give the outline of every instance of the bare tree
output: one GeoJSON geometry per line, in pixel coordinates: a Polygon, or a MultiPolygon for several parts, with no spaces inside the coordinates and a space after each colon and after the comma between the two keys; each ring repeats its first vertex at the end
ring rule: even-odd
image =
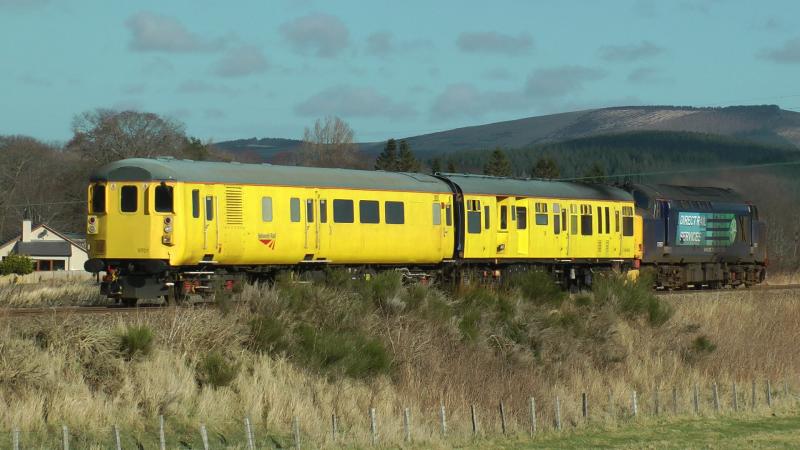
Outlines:
{"type": "Polygon", "coordinates": [[[152,157],[162,155],[179,156],[187,141],[183,124],[174,120],[161,117],[154,113],[131,111],[118,111],[106,109],[98,109],[76,115],[72,125],[73,137],[67,145],[68,150],[75,152],[85,159],[101,164],[132,157],[152,157]]]}
{"type": "Polygon", "coordinates": [[[366,166],[354,141],[354,132],[347,122],[336,116],[329,116],[323,119],[316,119],[313,129],[305,128],[302,146],[297,153],[296,163],[300,165],[320,167],[361,168],[366,166]]]}

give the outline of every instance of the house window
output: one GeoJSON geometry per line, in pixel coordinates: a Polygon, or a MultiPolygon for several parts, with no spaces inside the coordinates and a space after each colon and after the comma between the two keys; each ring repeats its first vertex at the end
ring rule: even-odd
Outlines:
{"type": "Polygon", "coordinates": [[[334,223],[354,223],[354,210],[353,201],[351,200],[333,199],[333,219],[334,223]]]}
{"type": "Polygon", "coordinates": [[[173,187],[165,185],[158,185],[155,189],[155,212],[165,212],[169,213],[173,212],[173,187]]]}
{"type": "Polygon", "coordinates": [[[387,201],[385,204],[385,224],[404,224],[404,203],[402,202],[387,201]]]}
{"type": "Polygon", "coordinates": [[[96,184],[92,186],[92,198],[91,207],[93,213],[105,213],[106,198],[106,194],[105,185],[96,184]]]}
{"type": "Polygon", "coordinates": [[[132,186],[128,185],[121,188],[120,201],[120,207],[122,212],[136,212],[138,207],[138,191],[136,186],[132,186]]]}
{"type": "Polygon", "coordinates": [[[360,222],[364,224],[379,224],[379,202],[371,200],[360,200],[359,204],[360,222]]]}

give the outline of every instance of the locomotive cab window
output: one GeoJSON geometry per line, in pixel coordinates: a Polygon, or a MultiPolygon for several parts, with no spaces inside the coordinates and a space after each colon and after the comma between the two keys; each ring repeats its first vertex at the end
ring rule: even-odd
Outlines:
{"type": "Polygon", "coordinates": [[[370,200],[360,200],[359,204],[360,222],[364,224],[379,224],[379,202],[370,200]]]}
{"type": "Polygon", "coordinates": [[[452,226],[452,209],[451,205],[448,204],[446,207],[446,225],[448,226],[452,226]]]}
{"type": "Polygon", "coordinates": [[[273,218],[272,205],[272,197],[262,197],[262,222],[272,222],[273,218]]]}
{"type": "Polygon", "coordinates": [[[441,225],[441,210],[440,205],[437,201],[432,204],[432,217],[433,225],[436,226],[441,225]]]}
{"type": "Polygon", "coordinates": [[[404,224],[404,202],[387,201],[385,204],[385,224],[404,224]]]}
{"type": "Polygon", "coordinates": [[[333,202],[333,219],[334,223],[354,223],[354,208],[352,200],[334,199],[333,202]]]}
{"type": "Polygon", "coordinates": [[[105,185],[97,184],[92,186],[91,193],[92,198],[91,201],[91,208],[93,213],[105,213],[106,199],[106,190],[105,185]]]}
{"type": "Polygon", "coordinates": [[[136,186],[132,186],[128,185],[121,188],[120,195],[120,208],[122,212],[127,212],[132,213],[137,211],[138,207],[138,190],[136,186]]]}

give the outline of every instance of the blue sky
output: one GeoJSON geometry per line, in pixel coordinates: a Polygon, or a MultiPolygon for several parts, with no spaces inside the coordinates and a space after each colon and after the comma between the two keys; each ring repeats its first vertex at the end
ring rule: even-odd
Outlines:
{"type": "Polygon", "coordinates": [[[73,115],[96,108],[133,109],[171,116],[185,123],[188,135],[215,140],[255,137],[297,138],[318,117],[335,114],[350,122],[359,141],[375,141],[503,120],[596,107],[644,104],[711,106],[769,103],[800,110],[800,28],[800,4],[797,0],[752,2],[732,0],[616,1],[324,1],[320,0],[202,1],[0,0],[0,134],[23,134],[46,140],[68,140],[73,115]]]}

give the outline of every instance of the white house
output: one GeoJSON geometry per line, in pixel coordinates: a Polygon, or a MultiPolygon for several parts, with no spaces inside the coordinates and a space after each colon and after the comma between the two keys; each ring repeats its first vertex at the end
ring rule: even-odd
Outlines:
{"type": "Polygon", "coordinates": [[[0,259],[4,259],[9,254],[17,254],[29,256],[36,263],[35,271],[59,271],[63,270],[78,271],[83,271],[85,262],[89,257],[84,243],[76,236],[71,236],[58,232],[44,223],[32,228],[31,220],[22,220],[22,234],[0,245],[0,259]]]}

